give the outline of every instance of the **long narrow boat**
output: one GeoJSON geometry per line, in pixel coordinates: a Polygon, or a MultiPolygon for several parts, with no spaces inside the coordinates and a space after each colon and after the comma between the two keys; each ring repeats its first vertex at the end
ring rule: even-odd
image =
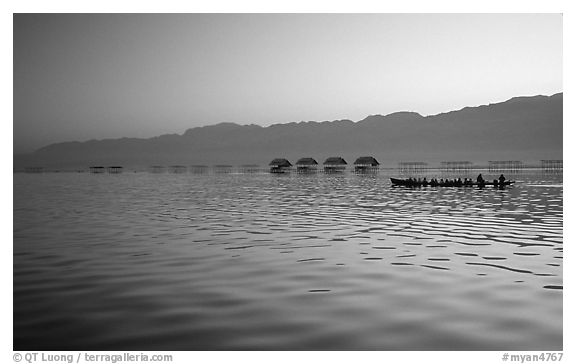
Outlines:
{"type": "Polygon", "coordinates": [[[488,181],[486,181],[483,183],[474,182],[470,182],[466,184],[444,183],[439,183],[436,185],[434,185],[429,182],[425,184],[421,182],[410,181],[406,179],[389,178],[393,185],[401,186],[416,187],[471,187],[475,186],[480,187],[484,187],[488,186],[495,187],[502,187],[511,185],[515,183],[515,181],[505,181],[502,183],[496,181],[496,183],[488,181]]]}

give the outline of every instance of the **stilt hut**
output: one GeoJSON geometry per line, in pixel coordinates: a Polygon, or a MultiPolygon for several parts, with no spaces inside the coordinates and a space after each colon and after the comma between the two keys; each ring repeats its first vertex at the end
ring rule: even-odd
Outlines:
{"type": "Polygon", "coordinates": [[[152,173],[164,173],[165,171],[165,167],[163,166],[158,165],[154,165],[154,166],[149,167],[149,172],[152,173]]]}
{"type": "Polygon", "coordinates": [[[107,169],[108,173],[113,174],[117,174],[122,173],[123,167],[121,166],[108,166],[107,169]]]}
{"type": "Polygon", "coordinates": [[[296,163],[297,171],[297,173],[312,173],[316,172],[318,163],[317,162],[314,158],[308,157],[307,157],[299,159],[296,163]]]}
{"type": "Polygon", "coordinates": [[[227,174],[232,172],[233,166],[231,165],[215,165],[214,168],[213,167],[215,173],[220,174],[227,174]]]}
{"type": "Polygon", "coordinates": [[[379,163],[374,157],[370,156],[364,156],[356,159],[354,163],[356,173],[370,172],[374,172],[378,170],[379,167],[379,163]]]}
{"type": "Polygon", "coordinates": [[[328,157],[324,162],[324,169],[325,173],[335,173],[344,172],[346,168],[347,162],[341,157],[328,157]]]}
{"type": "Polygon", "coordinates": [[[171,165],[173,166],[169,166],[169,169],[170,173],[177,174],[182,174],[187,172],[187,166],[181,165],[171,165]]]}
{"type": "Polygon", "coordinates": [[[281,158],[274,158],[269,164],[271,173],[284,173],[289,171],[292,166],[292,165],[287,159],[281,158]]]}
{"type": "Polygon", "coordinates": [[[105,167],[101,166],[91,166],[89,167],[90,173],[98,174],[106,172],[105,171],[105,167]]]}
{"type": "Polygon", "coordinates": [[[209,171],[209,167],[206,165],[192,165],[190,168],[191,173],[196,174],[207,174],[209,171]]]}

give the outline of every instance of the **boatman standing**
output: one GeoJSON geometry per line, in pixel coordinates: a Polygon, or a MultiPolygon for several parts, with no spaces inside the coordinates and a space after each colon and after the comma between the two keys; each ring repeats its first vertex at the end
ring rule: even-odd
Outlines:
{"type": "Polygon", "coordinates": [[[503,175],[502,173],[498,179],[500,185],[503,185],[506,179],[505,178],[503,175]]]}
{"type": "Polygon", "coordinates": [[[479,174],[477,178],[477,183],[482,184],[484,183],[484,178],[483,180],[482,174],[479,174]]]}

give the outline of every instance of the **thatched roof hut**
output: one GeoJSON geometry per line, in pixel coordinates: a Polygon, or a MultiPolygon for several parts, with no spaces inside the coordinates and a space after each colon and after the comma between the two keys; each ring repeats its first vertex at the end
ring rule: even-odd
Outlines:
{"type": "Polygon", "coordinates": [[[374,157],[370,156],[365,156],[357,158],[353,165],[357,166],[374,167],[379,166],[379,163],[374,157]]]}
{"type": "Polygon", "coordinates": [[[341,157],[328,157],[324,162],[324,171],[327,173],[338,173],[343,172],[346,168],[347,162],[341,157]]]}
{"type": "Polygon", "coordinates": [[[313,166],[318,165],[317,161],[315,159],[308,157],[304,158],[302,158],[297,161],[296,164],[298,166],[313,166]]]}
{"type": "Polygon", "coordinates": [[[298,173],[305,173],[316,172],[317,166],[318,164],[316,160],[312,158],[308,157],[304,158],[300,158],[296,163],[298,173]]]}
{"type": "Polygon", "coordinates": [[[283,158],[274,158],[269,164],[270,167],[283,168],[287,168],[292,166],[292,165],[287,159],[283,158]]]}
{"type": "Polygon", "coordinates": [[[347,165],[347,162],[341,157],[330,157],[326,159],[323,164],[325,165],[334,166],[340,166],[347,165]]]}
{"type": "Polygon", "coordinates": [[[283,158],[274,158],[269,164],[271,173],[284,173],[289,171],[292,165],[287,159],[283,158]]]}

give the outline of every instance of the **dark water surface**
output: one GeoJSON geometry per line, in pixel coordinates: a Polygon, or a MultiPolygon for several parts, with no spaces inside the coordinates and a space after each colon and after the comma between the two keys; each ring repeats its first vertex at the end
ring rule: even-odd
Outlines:
{"type": "Polygon", "coordinates": [[[120,175],[58,174],[14,174],[14,350],[203,350],[216,349],[297,350],[346,349],[401,350],[562,350],[562,242],[563,199],[562,176],[518,175],[516,185],[506,190],[466,188],[392,188],[384,172],[377,176],[233,174],[214,175],[125,173],[120,175]]]}

